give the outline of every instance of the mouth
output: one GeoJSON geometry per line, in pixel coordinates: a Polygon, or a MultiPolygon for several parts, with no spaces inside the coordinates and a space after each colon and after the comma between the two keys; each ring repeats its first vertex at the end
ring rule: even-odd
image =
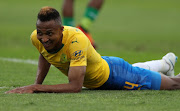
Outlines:
{"type": "Polygon", "coordinates": [[[49,41],[45,43],[42,43],[44,47],[48,49],[52,44],[53,43],[49,41]]]}

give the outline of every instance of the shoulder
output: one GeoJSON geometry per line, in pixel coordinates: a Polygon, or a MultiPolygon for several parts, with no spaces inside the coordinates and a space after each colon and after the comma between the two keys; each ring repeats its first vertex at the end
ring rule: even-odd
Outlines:
{"type": "Polygon", "coordinates": [[[35,39],[37,36],[37,30],[35,30],[31,33],[30,38],[31,40],[35,39]]]}
{"type": "Polygon", "coordinates": [[[84,44],[88,44],[88,39],[84,33],[79,29],[74,27],[66,26],[65,25],[63,34],[64,38],[63,43],[66,43],[70,45],[78,45],[79,43],[82,44],[83,43],[84,44]]]}
{"type": "Polygon", "coordinates": [[[33,45],[36,46],[39,44],[39,40],[37,38],[37,30],[35,30],[31,33],[30,38],[30,39],[33,45]]]}
{"type": "Polygon", "coordinates": [[[77,47],[77,48],[80,47],[84,48],[89,47],[87,46],[91,43],[87,40],[89,39],[83,34],[76,34],[70,39],[69,40],[69,46],[74,47],[72,48],[77,47]]]}
{"type": "Polygon", "coordinates": [[[64,30],[63,33],[66,37],[71,38],[77,35],[81,36],[85,36],[83,32],[79,29],[75,27],[68,26],[64,26],[64,30]]]}
{"type": "Polygon", "coordinates": [[[77,32],[78,32],[79,29],[75,27],[69,26],[64,26],[64,31],[77,32]]]}

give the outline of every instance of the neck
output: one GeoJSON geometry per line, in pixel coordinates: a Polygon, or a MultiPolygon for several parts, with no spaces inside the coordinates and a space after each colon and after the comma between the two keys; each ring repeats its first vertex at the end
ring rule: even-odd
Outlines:
{"type": "Polygon", "coordinates": [[[58,43],[56,47],[53,49],[49,51],[46,52],[53,54],[56,53],[62,49],[64,45],[63,43],[62,45],[63,33],[61,37],[61,38],[58,43]]]}

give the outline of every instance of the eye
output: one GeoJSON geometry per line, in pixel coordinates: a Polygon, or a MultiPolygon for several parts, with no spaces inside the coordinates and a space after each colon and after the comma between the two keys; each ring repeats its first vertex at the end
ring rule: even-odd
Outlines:
{"type": "Polygon", "coordinates": [[[37,30],[37,35],[40,36],[44,35],[43,34],[42,32],[38,31],[37,30]]]}
{"type": "Polygon", "coordinates": [[[51,36],[54,34],[51,32],[47,32],[46,35],[51,36]]]}

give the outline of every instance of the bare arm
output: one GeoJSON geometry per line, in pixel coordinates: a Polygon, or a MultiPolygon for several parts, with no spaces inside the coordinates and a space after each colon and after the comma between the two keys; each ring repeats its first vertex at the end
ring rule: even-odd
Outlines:
{"type": "Polygon", "coordinates": [[[35,92],[47,92],[62,93],[76,93],[81,91],[83,84],[85,74],[86,68],[85,66],[77,66],[75,67],[70,67],[68,75],[69,83],[65,84],[49,85],[40,85],[36,86],[35,92]]]}
{"type": "Polygon", "coordinates": [[[22,87],[11,90],[5,93],[28,93],[43,92],[47,92],[52,93],[50,92],[57,93],[77,93],[81,91],[83,84],[85,74],[86,70],[86,66],[77,66],[73,67],[70,67],[68,75],[69,83],[65,84],[49,85],[42,85],[38,84],[22,87]]]}
{"type": "Polygon", "coordinates": [[[42,84],[49,70],[51,64],[40,54],[39,57],[38,67],[37,74],[35,82],[35,84],[42,84]]]}

